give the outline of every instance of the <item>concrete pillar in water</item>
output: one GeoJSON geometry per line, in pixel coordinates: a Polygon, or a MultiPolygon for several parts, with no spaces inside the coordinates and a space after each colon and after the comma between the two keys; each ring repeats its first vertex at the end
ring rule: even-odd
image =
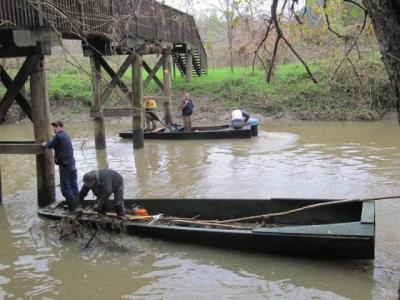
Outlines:
{"type": "Polygon", "coordinates": [[[92,102],[91,109],[92,115],[94,119],[95,139],[95,145],[96,149],[105,149],[106,147],[105,127],[104,123],[103,108],[101,102],[101,65],[96,53],[90,56],[90,60],[92,72],[92,102]]]}
{"type": "Polygon", "coordinates": [[[133,117],[132,121],[133,137],[133,149],[140,149],[144,147],[144,132],[142,124],[143,124],[143,88],[142,71],[143,59],[141,55],[135,54],[135,58],[133,62],[132,69],[132,89],[133,117]]]}
{"type": "Polygon", "coordinates": [[[164,100],[164,110],[165,122],[167,125],[171,124],[172,120],[171,113],[171,97],[172,93],[171,72],[171,66],[170,53],[168,49],[167,51],[163,53],[163,81],[164,91],[163,89],[164,96],[168,97],[168,99],[164,100]]]}
{"type": "MultiPolygon", "coordinates": [[[[32,71],[30,78],[31,99],[32,105],[32,115],[34,131],[35,143],[40,143],[49,140],[52,135],[50,127],[50,112],[48,94],[46,76],[44,66],[44,56],[40,55],[38,62],[32,71]]],[[[55,202],[55,169],[54,165],[53,154],[50,150],[43,154],[36,155],[37,185],[37,192],[38,206],[43,207],[52,203],[55,202]]]]}

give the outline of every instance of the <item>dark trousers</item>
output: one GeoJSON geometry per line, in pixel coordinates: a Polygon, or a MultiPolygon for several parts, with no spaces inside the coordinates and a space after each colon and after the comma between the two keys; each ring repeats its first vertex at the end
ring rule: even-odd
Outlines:
{"type": "Polygon", "coordinates": [[[60,187],[62,195],[68,200],[74,200],[77,196],[79,192],[77,181],[77,171],[75,168],[73,169],[59,165],[60,183],[60,187]]]}
{"type": "MultiPolygon", "coordinates": [[[[114,204],[115,210],[118,216],[125,216],[124,200],[123,193],[124,189],[124,185],[123,182],[117,186],[113,193],[114,193],[114,204]]],[[[99,211],[104,215],[107,211],[107,202],[108,198],[103,201],[99,201],[98,204],[99,211]]]]}

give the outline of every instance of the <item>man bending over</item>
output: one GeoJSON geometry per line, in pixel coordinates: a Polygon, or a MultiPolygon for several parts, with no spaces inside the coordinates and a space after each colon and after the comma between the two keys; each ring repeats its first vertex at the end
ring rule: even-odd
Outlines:
{"type": "Polygon", "coordinates": [[[117,171],[111,170],[96,170],[84,174],[83,179],[84,184],[79,193],[78,198],[80,203],[82,204],[84,199],[87,195],[90,189],[97,198],[97,203],[100,214],[106,214],[107,210],[107,202],[112,193],[114,196],[114,205],[118,218],[125,218],[124,198],[123,197],[124,187],[124,183],[123,178],[117,171]]]}

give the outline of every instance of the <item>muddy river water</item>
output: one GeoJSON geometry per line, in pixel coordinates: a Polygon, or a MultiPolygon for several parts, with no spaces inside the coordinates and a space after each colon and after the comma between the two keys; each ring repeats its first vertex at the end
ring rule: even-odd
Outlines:
{"type": "MultiPolygon", "coordinates": [[[[91,237],[92,231],[84,232],[81,238],[60,240],[59,229],[52,222],[40,220],[37,216],[35,165],[34,155],[0,155],[3,186],[3,204],[0,208],[0,299],[255,299],[397,299],[400,274],[400,200],[387,200],[376,203],[376,260],[325,260],[253,253],[176,243],[137,237],[117,236],[101,233],[96,236],[89,249],[81,251],[82,245],[91,237]]],[[[84,173],[96,168],[109,168],[117,170],[125,177],[125,198],[269,198],[273,197],[338,198],[369,197],[387,195],[400,195],[400,126],[394,121],[382,121],[373,123],[305,122],[287,125],[262,125],[257,138],[243,140],[197,141],[146,141],[144,150],[133,151],[131,142],[121,140],[117,133],[130,125],[129,120],[107,122],[107,151],[95,151],[92,124],[65,124],[66,130],[72,136],[77,161],[79,184],[84,173]]],[[[0,140],[32,140],[32,125],[0,125],[0,140]]],[[[57,186],[57,199],[62,198],[57,186]]],[[[59,182],[57,169],[55,181],[59,182]]]]}

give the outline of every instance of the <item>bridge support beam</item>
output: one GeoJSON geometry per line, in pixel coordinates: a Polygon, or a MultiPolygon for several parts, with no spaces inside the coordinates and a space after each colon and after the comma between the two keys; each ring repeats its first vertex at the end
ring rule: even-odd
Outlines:
{"type": "Polygon", "coordinates": [[[143,88],[144,90],[152,79],[153,79],[156,84],[163,90],[164,88],[163,84],[159,79],[156,74],[159,69],[163,64],[163,57],[161,57],[152,70],[149,65],[144,61],[143,62],[143,67],[148,73],[149,74],[143,84],[143,88]]]}
{"type": "Polygon", "coordinates": [[[144,140],[143,117],[143,86],[142,73],[143,59],[141,55],[135,54],[135,58],[133,62],[132,69],[132,93],[133,97],[132,101],[133,105],[133,116],[132,120],[133,138],[133,149],[140,149],[144,147],[144,140]]]}
{"type": "Polygon", "coordinates": [[[98,56],[100,62],[105,71],[108,73],[111,78],[111,80],[107,87],[103,91],[101,95],[101,103],[103,106],[109,96],[117,84],[127,97],[130,102],[132,99],[132,95],[129,89],[121,79],[125,73],[127,69],[131,66],[134,58],[134,54],[130,54],[126,59],[117,72],[115,73],[104,58],[100,56],[98,56]]]}
{"type": "MultiPolygon", "coordinates": [[[[48,94],[46,77],[44,65],[44,55],[34,54],[36,63],[31,71],[30,81],[32,108],[32,118],[34,122],[34,132],[35,142],[38,144],[51,138],[50,121],[50,112],[48,94]]],[[[38,206],[43,207],[55,202],[55,170],[53,156],[53,152],[48,151],[44,154],[40,154],[36,155],[37,185],[37,192],[38,206]]]]}
{"type": "Polygon", "coordinates": [[[100,60],[97,54],[90,55],[90,60],[92,72],[92,96],[91,113],[94,119],[95,143],[96,149],[105,149],[106,147],[105,127],[104,122],[103,109],[101,101],[101,67],[100,60]]]}
{"type": "Polygon", "coordinates": [[[192,51],[189,49],[187,49],[186,54],[186,81],[190,82],[191,80],[192,82],[192,68],[193,60],[192,51]]]}
{"type": "Polygon", "coordinates": [[[0,167],[0,204],[1,206],[3,201],[2,200],[2,184],[1,169],[1,164],[0,167]]]}
{"type": "Polygon", "coordinates": [[[165,122],[167,125],[171,124],[172,120],[171,113],[171,97],[172,93],[171,72],[171,67],[170,52],[171,51],[167,50],[163,53],[162,59],[163,57],[163,85],[164,89],[163,90],[164,96],[168,97],[167,98],[164,102],[164,112],[165,122]]]}
{"type": "Polygon", "coordinates": [[[98,149],[100,150],[96,150],[96,154],[97,166],[98,170],[107,169],[109,169],[109,166],[107,158],[107,153],[106,149],[98,149]]]}
{"type": "MultiPolygon", "coordinates": [[[[13,80],[10,78],[3,68],[1,68],[1,80],[7,88],[7,90],[0,102],[0,123],[4,122],[6,113],[7,113],[14,101],[16,99],[23,102],[24,100],[20,92],[23,86],[29,77],[33,69],[38,62],[38,55],[32,54],[28,56],[13,80]]],[[[28,107],[26,114],[30,115],[29,109],[28,107]]],[[[20,106],[25,110],[25,106],[20,106]]],[[[29,104],[25,103],[29,107],[29,104]]]]}
{"type": "MultiPolygon", "coordinates": [[[[24,82],[22,83],[21,90],[14,93],[12,94],[15,94],[15,99],[29,119],[32,121],[32,118],[31,107],[25,96],[24,89],[24,85],[27,78],[26,78],[24,82]]],[[[3,67],[4,66],[0,66],[0,79],[3,84],[7,89],[7,90],[11,90],[15,85],[15,84],[11,78],[3,67]]],[[[4,114],[0,119],[4,120],[6,111],[4,114]]]]}

